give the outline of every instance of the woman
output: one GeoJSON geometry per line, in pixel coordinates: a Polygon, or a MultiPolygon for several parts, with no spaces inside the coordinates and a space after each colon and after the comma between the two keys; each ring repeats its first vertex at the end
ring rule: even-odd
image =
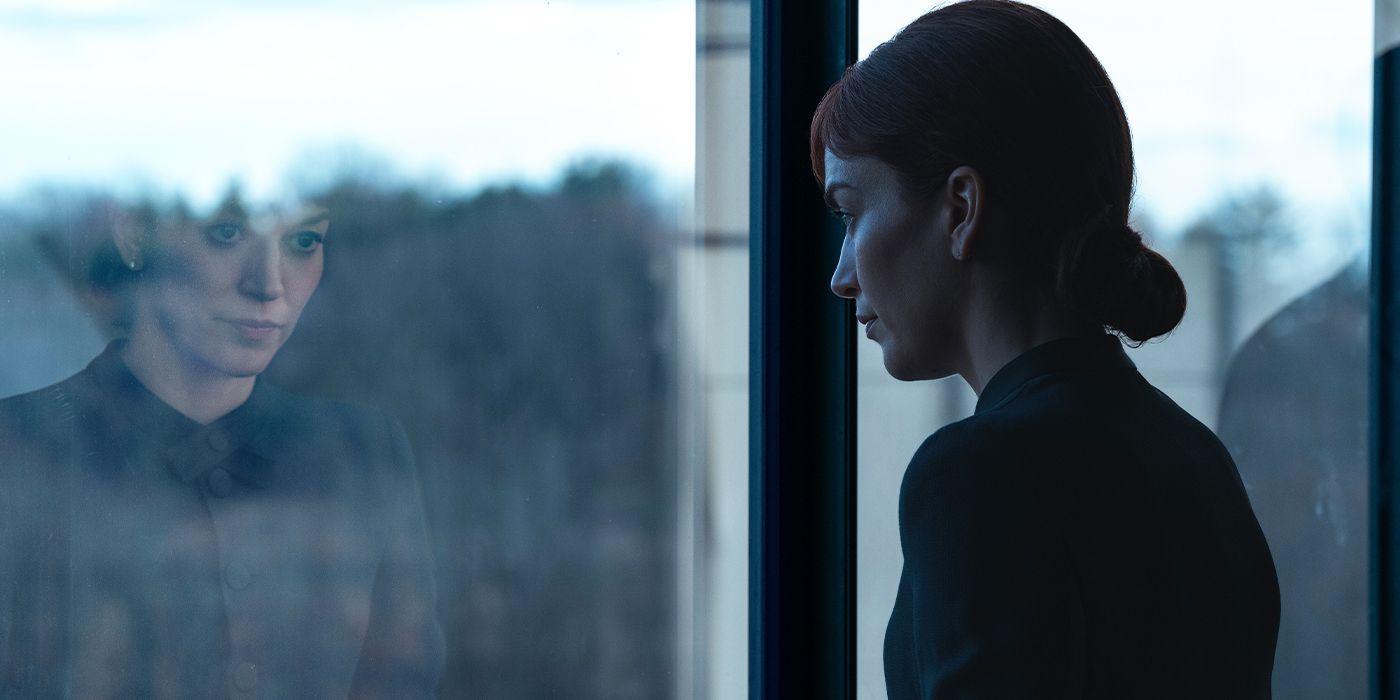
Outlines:
{"type": "Polygon", "coordinates": [[[401,426],[381,412],[286,394],[257,379],[293,331],[321,276],[328,210],[297,204],[250,212],[231,198],[208,220],[131,213],[114,216],[114,242],[125,272],[126,331],[83,371],[58,384],[0,402],[0,607],[0,695],[7,697],[347,697],[418,697],[431,695],[441,670],[443,639],[434,618],[433,577],[414,465],[401,426]]]}
{"type": "Polygon", "coordinates": [[[855,302],[855,312],[892,375],[908,381],[959,374],[979,395],[974,415],[935,432],[915,454],[904,477],[899,509],[904,568],[885,640],[885,672],[890,698],[1268,698],[1280,600],[1272,560],[1233,463],[1214,435],[1139,376],[1119,340],[1139,343],[1172,331],[1185,310],[1185,292],[1177,273],[1127,223],[1134,176],[1129,130],[1121,104],[1102,66],[1072,31],[1042,10],[1006,0],[972,0],[942,7],[919,18],[852,68],[828,91],[813,119],[811,141],[814,172],[847,229],[831,289],[855,302]]]}

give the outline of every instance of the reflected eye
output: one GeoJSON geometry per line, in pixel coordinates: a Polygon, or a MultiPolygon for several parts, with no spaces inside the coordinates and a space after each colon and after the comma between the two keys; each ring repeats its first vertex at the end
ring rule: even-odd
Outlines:
{"type": "Polygon", "coordinates": [[[239,241],[243,235],[243,230],[238,224],[226,222],[211,225],[205,229],[206,236],[213,242],[223,245],[231,245],[239,241]]]}
{"type": "Polygon", "coordinates": [[[853,217],[850,213],[844,210],[835,208],[830,208],[830,213],[841,221],[844,226],[849,227],[853,217]]]}
{"type": "Polygon", "coordinates": [[[323,236],[313,231],[307,230],[296,233],[286,238],[286,243],[292,252],[308,254],[313,252],[319,248],[323,241],[323,236]]]}

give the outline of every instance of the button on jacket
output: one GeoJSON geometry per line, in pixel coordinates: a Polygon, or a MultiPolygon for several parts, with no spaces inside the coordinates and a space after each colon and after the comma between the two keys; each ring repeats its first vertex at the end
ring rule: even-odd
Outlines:
{"type": "Polygon", "coordinates": [[[939,430],[917,451],[904,477],[898,510],[904,567],[885,640],[886,681],[891,699],[1056,698],[1267,699],[1279,620],[1279,592],[1272,559],[1232,460],[1212,433],[1141,378],[1115,336],[1106,336],[1059,340],[1032,349],[1003,368],[985,386],[972,417],[939,430]]]}
{"type": "Polygon", "coordinates": [[[419,697],[431,695],[440,673],[443,653],[421,498],[407,441],[398,422],[369,409],[293,396],[259,381],[245,405],[205,427],[158,400],[124,367],[115,343],[78,375],[48,388],[0,401],[0,672],[0,695],[7,697],[419,697]]]}

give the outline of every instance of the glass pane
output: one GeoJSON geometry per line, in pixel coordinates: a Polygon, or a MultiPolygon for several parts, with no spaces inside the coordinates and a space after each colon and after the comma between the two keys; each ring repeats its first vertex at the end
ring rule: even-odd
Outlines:
{"type": "MultiPolygon", "coordinates": [[[[1372,4],[1364,1],[1292,3],[1285,9],[1255,0],[1164,5],[1079,0],[1035,2],[1068,24],[1100,58],[1121,95],[1133,133],[1138,179],[1133,222],[1182,274],[1190,298],[1185,320],[1171,336],[1128,353],[1146,378],[1219,435],[1235,459],[1275,559],[1283,605],[1274,676],[1274,698],[1366,698],[1366,581],[1367,522],[1366,393],[1372,4]]],[[[884,698],[882,644],[902,566],[895,506],[905,465],[922,440],[941,426],[970,415],[975,397],[958,378],[911,384],[895,382],[882,369],[878,347],[860,339],[858,697],[884,698]]],[[[929,8],[926,2],[867,0],[860,5],[861,56],[929,8]]]]}
{"type": "Polygon", "coordinates": [[[22,696],[200,697],[247,693],[284,697],[407,696],[434,689],[444,697],[729,698],[747,693],[747,138],[748,87],[747,3],[712,0],[539,0],[181,3],[164,0],[0,0],[0,63],[0,91],[10,106],[0,120],[0,388],[0,408],[0,607],[0,689],[22,696]]]}

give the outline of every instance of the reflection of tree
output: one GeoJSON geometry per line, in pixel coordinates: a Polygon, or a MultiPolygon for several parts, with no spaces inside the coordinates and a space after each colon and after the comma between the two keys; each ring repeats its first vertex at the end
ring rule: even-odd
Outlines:
{"type": "Polygon", "coordinates": [[[330,193],[334,220],[324,285],[308,312],[307,325],[274,370],[277,377],[292,384],[391,405],[413,426],[436,531],[445,590],[443,611],[459,664],[448,686],[473,697],[664,697],[669,694],[672,525],[671,397],[664,259],[653,250],[667,233],[633,175],[614,165],[573,169],[549,192],[501,186],[470,197],[430,201],[411,189],[351,187],[330,193]]]}
{"type": "MultiPolygon", "coordinates": [[[[449,659],[444,697],[664,698],[672,695],[675,488],[673,360],[667,224],[636,173],[616,163],[589,163],[572,168],[550,189],[503,185],[466,196],[388,182],[357,169],[352,176],[300,181],[333,210],[325,277],[294,337],[269,371],[274,382],[295,390],[380,405],[400,415],[413,438],[437,546],[442,618],[448,635],[449,659]]],[[[48,258],[103,318],[111,315],[111,250],[105,245],[107,194],[70,193],[43,207],[32,203],[20,229],[41,239],[48,258]]],[[[165,213],[183,208],[178,200],[147,204],[165,213]]]]}
{"type": "Polygon", "coordinates": [[[1278,192],[1269,185],[1261,185],[1251,190],[1225,198],[1187,228],[1185,237],[1204,242],[1213,251],[1215,298],[1215,330],[1214,366],[1218,377],[1222,378],[1243,327],[1241,316],[1242,289],[1246,280],[1259,279],[1264,271],[1288,252],[1289,248],[1297,243],[1297,232],[1288,220],[1285,204],[1278,192]]]}

